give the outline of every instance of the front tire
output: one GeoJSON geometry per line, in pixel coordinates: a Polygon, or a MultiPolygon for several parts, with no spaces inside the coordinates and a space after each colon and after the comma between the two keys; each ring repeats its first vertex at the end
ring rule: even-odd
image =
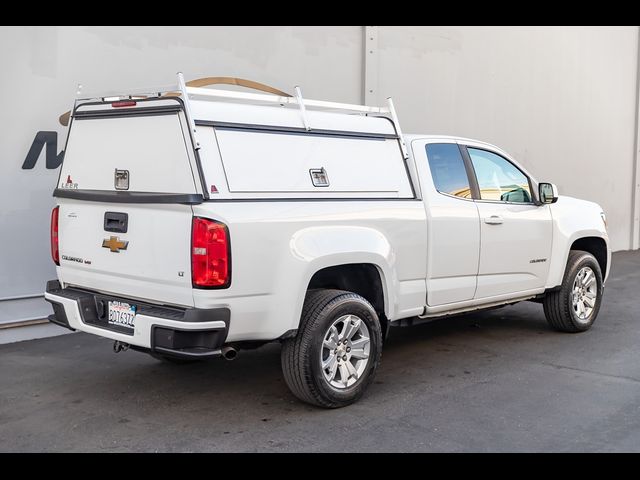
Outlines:
{"type": "Polygon", "coordinates": [[[373,379],[381,357],[382,341],[381,326],[377,315],[370,303],[360,296],[350,292],[335,290],[312,290],[307,293],[297,336],[284,342],[282,347],[281,360],[285,381],[294,395],[303,402],[326,408],[339,408],[354,403],[362,396],[373,379]]]}
{"type": "Polygon", "coordinates": [[[577,333],[589,330],[597,318],[601,304],[603,292],[603,278],[599,263],[589,252],[574,250],[570,252],[562,284],[558,290],[547,293],[543,301],[545,315],[550,326],[556,330],[568,333],[577,333]]]}

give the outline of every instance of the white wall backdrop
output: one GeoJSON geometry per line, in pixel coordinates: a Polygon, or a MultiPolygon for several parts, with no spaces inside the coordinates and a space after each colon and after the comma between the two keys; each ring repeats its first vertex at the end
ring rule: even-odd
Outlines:
{"type": "Polygon", "coordinates": [[[630,249],[632,229],[633,171],[636,130],[638,51],[638,27],[427,27],[379,27],[379,91],[381,95],[393,95],[405,131],[433,132],[472,137],[499,145],[517,158],[540,180],[548,180],[557,184],[561,193],[595,201],[605,208],[611,227],[612,246],[616,250],[630,249]]]}
{"type": "Polygon", "coordinates": [[[557,182],[562,193],[599,201],[607,210],[614,250],[633,248],[633,207],[637,156],[638,56],[638,27],[373,27],[368,38],[362,26],[275,27],[0,27],[0,62],[3,74],[0,80],[0,177],[0,322],[42,317],[49,311],[40,297],[45,281],[56,276],[49,257],[49,216],[57,170],[46,169],[44,148],[34,169],[21,169],[37,131],[58,132],[58,153],[63,147],[65,132],[57,123],[57,116],[71,107],[78,82],[91,91],[174,83],[175,72],[183,71],[187,79],[205,76],[233,76],[253,79],[286,90],[301,84],[306,97],[358,103],[364,99],[382,101],[393,95],[405,132],[465,135],[504,146],[542,180],[557,182]]]}

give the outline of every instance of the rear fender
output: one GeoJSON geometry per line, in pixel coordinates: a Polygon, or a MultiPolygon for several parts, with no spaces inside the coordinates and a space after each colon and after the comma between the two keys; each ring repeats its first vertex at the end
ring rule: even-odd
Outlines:
{"type": "Polygon", "coordinates": [[[328,267],[350,264],[371,264],[377,267],[381,280],[384,296],[385,314],[388,318],[392,317],[396,301],[395,294],[398,282],[396,273],[393,267],[395,256],[388,240],[382,233],[372,228],[344,226],[333,226],[329,227],[310,227],[297,232],[291,237],[290,247],[292,255],[304,264],[302,278],[297,297],[295,324],[292,328],[297,328],[307,288],[311,279],[316,272],[328,267]]]}

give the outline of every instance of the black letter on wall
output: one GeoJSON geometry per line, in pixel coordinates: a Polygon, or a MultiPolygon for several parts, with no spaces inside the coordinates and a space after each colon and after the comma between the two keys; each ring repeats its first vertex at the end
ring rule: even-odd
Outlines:
{"type": "Polygon", "coordinates": [[[44,146],[46,146],[46,169],[57,169],[62,163],[64,155],[64,150],[57,154],[57,132],[53,131],[39,131],[36,135],[22,166],[22,169],[33,169],[35,166],[44,146]]]}

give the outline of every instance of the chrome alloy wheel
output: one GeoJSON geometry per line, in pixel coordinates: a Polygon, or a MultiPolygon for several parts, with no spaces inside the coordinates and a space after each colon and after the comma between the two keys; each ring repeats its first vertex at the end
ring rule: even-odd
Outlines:
{"type": "Polygon", "coordinates": [[[322,372],[326,381],[333,387],[337,389],[344,389],[354,385],[364,372],[369,362],[370,346],[370,335],[368,327],[362,319],[354,315],[345,315],[340,317],[330,326],[325,335],[320,355],[322,372]]]}
{"type": "Polygon", "coordinates": [[[593,271],[590,267],[583,267],[577,274],[573,284],[572,295],[572,306],[577,319],[582,323],[586,323],[590,317],[596,304],[597,298],[597,291],[598,287],[596,277],[593,271]]]}

